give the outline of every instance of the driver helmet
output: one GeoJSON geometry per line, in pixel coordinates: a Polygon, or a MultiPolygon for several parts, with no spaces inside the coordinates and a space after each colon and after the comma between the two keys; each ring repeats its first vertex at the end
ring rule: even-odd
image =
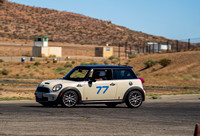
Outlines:
{"type": "Polygon", "coordinates": [[[99,76],[99,77],[103,77],[107,75],[106,74],[105,71],[100,71],[99,76]]]}

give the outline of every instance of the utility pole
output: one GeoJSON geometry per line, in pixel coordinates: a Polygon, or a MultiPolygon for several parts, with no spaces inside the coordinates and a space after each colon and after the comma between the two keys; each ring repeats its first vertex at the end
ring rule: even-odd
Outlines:
{"type": "Polygon", "coordinates": [[[190,39],[188,39],[188,50],[190,50],[190,39]]]}
{"type": "Polygon", "coordinates": [[[178,50],[178,44],[179,44],[177,39],[176,44],[176,50],[178,53],[179,48],[178,50]]]}
{"type": "Polygon", "coordinates": [[[169,41],[167,39],[167,52],[169,52],[169,41]]]}
{"type": "Polygon", "coordinates": [[[119,66],[120,64],[120,44],[119,42],[118,48],[118,52],[119,62],[119,66]]]}
{"type": "Polygon", "coordinates": [[[125,42],[125,58],[127,58],[127,42],[125,42]]]}

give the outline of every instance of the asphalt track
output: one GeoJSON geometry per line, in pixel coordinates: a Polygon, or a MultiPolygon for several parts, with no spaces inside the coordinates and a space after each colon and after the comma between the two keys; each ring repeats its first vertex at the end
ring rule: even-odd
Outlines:
{"type": "Polygon", "coordinates": [[[146,136],[192,136],[194,132],[194,128],[196,123],[200,123],[200,101],[198,96],[193,101],[176,100],[176,99],[168,101],[168,98],[163,98],[160,100],[147,100],[140,108],[136,109],[132,109],[128,108],[123,104],[119,105],[115,108],[107,108],[104,104],[96,105],[78,105],[74,108],[48,107],[43,107],[33,101],[4,102],[0,102],[0,136],[18,136],[25,135],[23,136],[36,135],[58,135],[81,136],[89,136],[87,135],[96,136],[146,136]]]}

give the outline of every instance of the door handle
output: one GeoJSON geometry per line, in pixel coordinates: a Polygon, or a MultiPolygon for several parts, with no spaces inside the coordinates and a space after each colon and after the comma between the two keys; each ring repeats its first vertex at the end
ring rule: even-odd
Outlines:
{"type": "Polygon", "coordinates": [[[115,84],[113,83],[111,83],[110,86],[115,86],[115,84]]]}

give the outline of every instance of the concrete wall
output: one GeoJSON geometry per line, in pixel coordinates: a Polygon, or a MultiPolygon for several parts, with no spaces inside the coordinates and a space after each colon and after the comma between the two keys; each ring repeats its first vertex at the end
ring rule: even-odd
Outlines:
{"type": "Polygon", "coordinates": [[[103,50],[103,57],[107,57],[107,58],[111,56],[113,56],[113,47],[104,47],[103,50]]]}
{"type": "Polygon", "coordinates": [[[47,57],[51,56],[62,57],[62,47],[43,47],[33,46],[32,51],[33,58],[34,57],[47,57]]]}

